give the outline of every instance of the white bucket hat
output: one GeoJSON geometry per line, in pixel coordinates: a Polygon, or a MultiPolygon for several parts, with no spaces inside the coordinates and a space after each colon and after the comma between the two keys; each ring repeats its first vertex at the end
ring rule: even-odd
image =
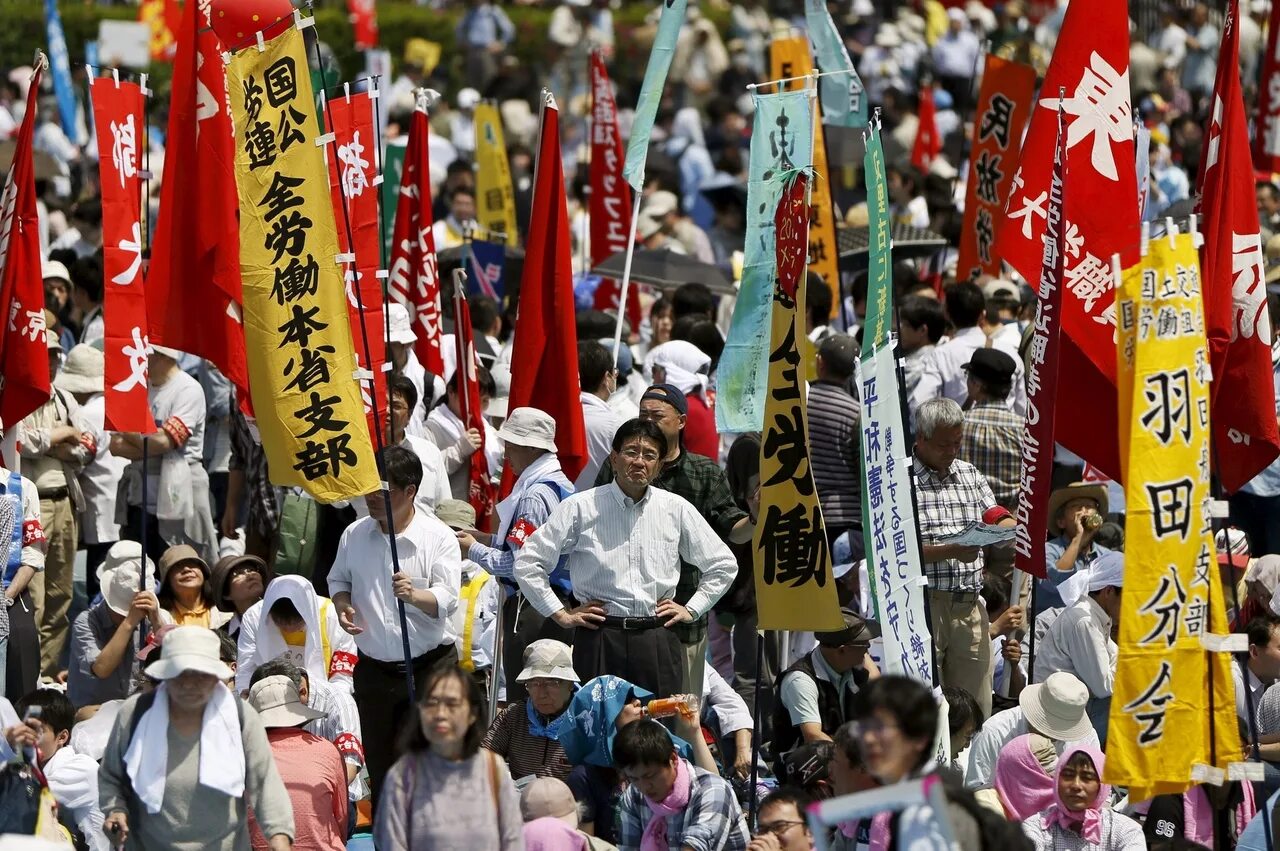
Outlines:
{"type": "Polygon", "coordinates": [[[234,676],[230,668],[219,659],[220,642],[216,633],[206,628],[197,626],[180,626],[167,633],[162,645],[160,660],[147,669],[147,676],[162,681],[174,679],[188,670],[211,675],[225,681],[234,676]]]}
{"type": "Polygon", "coordinates": [[[556,425],[554,418],[545,412],[531,407],[519,407],[509,412],[498,432],[498,436],[507,443],[554,452],[557,448],[555,443],[556,425]]]}
{"type": "Polygon", "coordinates": [[[298,688],[287,676],[278,675],[264,678],[250,688],[248,701],[258,713],[265,728],[294,727],[326,716],[322,713],[307,706],[301,700],[298,688]]]}
{"type": "MultiPolygon", "coordinates": [[[[104,602],[111,611],[121,616],[127,616],[131,607],[134,596],[139,592],[142,579],[139,575],[138,563],[134,561],[123,565],[109,572],[106,582],[102,587],[104,602]]],[[[146,590],[155,592],[154,571],[148,570],[145,576],[146,590]]]]}
{"type": "Polygon", "coordinates": [[[1055,672],[1047,677],[1044,682],[1028,686],[1020,693],[1019,704],[1030,727],[1049,738],[1063,742],[1078,741],[1088,736],[1092,728],[1086,713],[1086,707],[1089,697],[1088,688],[1075,676],[1068,672],[1055,672]]]}
{"type": "Polygon", "coordinates": [[[53,382],[56,387],[66,392],[82,394],[102,393],[104,389],[104,377],[105,365],[103,352],[88,344],[78,344],[71,349],[62,368],[53,382]]]}
{"type": "Polygon", "coordinates": [[[576,683],[581,682],[573,668],[572,651],[570,647],[562,642],[552,639],[540,639],[529,644],[524,653],[524,667],[516,679],[519,684],[535,678],[556,679],[576,683]]]}
{"type": "Polygon", "coordinates": [[[389,331],[388,342],[402,344],[413,344],[417,339],[407,309],[402,305],[396,302],[391,302],[387,307],[389,331]]]}
{"type": "MultiPolygon", "coordinates": [[[[137,571],[142,558],[142,548],[138,542],[123,540],[112,544],[107,553],[102,564],[96,569],[96,574],[100,587],[105,588],[109,581],[110,574],[117,569],[124,567],[137,571]]],[[[146,572],[154,577],[154,562],[148,557],[146,561],[146,572]]]]}

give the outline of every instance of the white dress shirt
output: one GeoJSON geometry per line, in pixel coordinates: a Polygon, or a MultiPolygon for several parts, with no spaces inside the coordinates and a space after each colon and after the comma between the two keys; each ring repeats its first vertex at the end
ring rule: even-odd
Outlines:
{"type": "Polygon", "coordinates": [[[1073,605],[1065,609],[1049,629],[1042,642],[1036,649],[1034,680],[1042,683],[1049,674],[1059,671],[1067,671],[1079,678],[1088,688],[1092,698],[1106,698],[1112,694],[1117,662],[1117,645],[1110,638],[1112,620],[1091,596],[1085,596],[1073,605]]]}
{"type": "Polygon", "coordinates": [[[1241,722],[1247,724],[1249,728],[1261,730],[1259,710],[1261,706],[1263,697],[1267,690],[1268,685],[1264,683],[1250,670],[1248,674],[1248,688],[1252,695],[1253,720],[1251,724],[1249,717],[1249,704],[1246,697],[1242,668],[1248,666],[1241,666],[1237,658],[1233,656],[1231,662],[1231,668],[1234,686],[1237,714],[1241,722]]]}
{"type": "MultiPolygon", "coordinates": [[[[1012,740],[1031,731],[1021,706],[1014,706],[991,716],[975,734],[968,750],[968,760],[965,775],[965,786],[972,790],[992,788],[996,766],[1000,752],[1012,740]]],[[[1096,731],[1090,726],[1086,738],[1071,742],[1054,741],[1055,749],[1060,757],[1067,745],[1084,744],[1097,748],[1099,744],[1096,731]]]]}
{"type": "Polygon", "coordinates": [[[574,484],[576,491],[581,492],[594,486],[596,476],[612,449],[612,443],[614,435],[623,422],[622,417],[607,403],[593,393],[581,392],[580,396],[583,410],[588,458],[586,463],[574,484]]]}
{"type": "Polygon", "coordinates": [[[406,435],[400,446],[410,449],[421,461],[423,468],[423,479],[418,491],[416,503],[425,503],[426,507],[433,509],[441,502],[452,497],[451,489],[443,455],[434,442],[425,437],[406,435]]]}
{"type": "Polygon", "coordinates": [[[744,729],[748,730],[753,729],[753,721],[746,703],[712,665],[707,665],[703,679],[702,696],[703,705],[714,713],[718,722],[720,735],[724,737],[744,729]]]}
{"type": "MultiPolygon", "coordinates": [[[[354,638],[361,654],[385,662],[403,662],[402,641],[392,581],[393,569],[388,536],[373,518],[367,517],[355,522],[343,532],[328,580],[330,594],[349,593],[356,612],[357,624],[365,630],[354,638]]],[[[457,605],[461,578],[461,558],[455,534],[444,523],[416,509],[413,518],[396,539],[400,570],[411,577],[416,590],[431,590],[438,602],[440,612],[433,618],[412,605],[405,605],[411,655],[415,658],[455,639],[450,619],[457,605]]]]}
{"type": "Polygon", "coordinates": [[[96,445],[96,454],[79,473],[79,479],[85,502],[81,508],[81,526],[86,544],[105,544],[120,540],[120,528],[115,519],[118,486],[129,461],[112,455],[109,449],[110,436],[105,430],[105,397],[98,393],[80,407],[75,425],[83,431],[91,434],[96,445]]]}
{"type": "MultiPolygon", "coordinates": [[[[950,398],[962,406],[967,400],[967,373],[965,368],[976,349],[987,347],[987,336],[979,327],[971,327],[962,330],[945,343],[938,345],[923,364],[918,382],[910,397],[909,406],[913,413],[923,402],[940,397],[950,398]]],[[[992,345],[1009,355],[1015,360],[1015,371],[1012,381],[1013,387],[1007,401],[1012,411],[1020,417],[1026,414],[1026,395],[1023,364],[1016,346],[1011,348],[998,340],[992,345]]]]}
{"type": "MultiPolygon", "coordinates": [[[[466,435],[467,430],[462,421],[444,404],[433,408],[426,420],[427,437],[433,441],[441,452],[449,478],[451,492],[456,500],[469,501],[470,487],[470,458],[473,453],[466,435]]],[[[502,473],[504,450],[503,442],[486,418],[484,422],[484,449],[491,477],[498,478],[502,473]]]]}
{"type": "Polygon", "coordinates": [[[699,589],[685,606],[695,619],[706,613],[732,584],[738,565],[731,551],[690,503],[676,494],[651,486],[639,501],[632,501],[615,482],[567,497],[520,549],[514,569],[521,591],[540,613],[547,617],[564,608],[547,581],[562,555],[568,554],[568,567],[575,597],[580,601],[601,600],[610,616],[653,617],[659,601],[672,598],[679,578],[681,560],[698,567],[702,573],[699,589]]]}

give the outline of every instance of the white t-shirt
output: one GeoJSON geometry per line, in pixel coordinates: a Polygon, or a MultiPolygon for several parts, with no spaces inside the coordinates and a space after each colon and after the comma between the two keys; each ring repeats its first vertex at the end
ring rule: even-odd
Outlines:
{"type": "MultiPolygon", "coordinates": [[[[203,446],[207,405],[203,389],[198,381],[180,370],[175,369],[163,385],[150,387],[148,397],[157,428],[165,432],[176,445],[172,452],[179,452],[189,464],[203,465],[203,446]]],[[[154,514],[160,486],[161,458],[149,458],[147,468],[149,475],[148,484],[147,509],[154,514]]],[[[141,460],[132,462],[140,468],[141,460]]]]}

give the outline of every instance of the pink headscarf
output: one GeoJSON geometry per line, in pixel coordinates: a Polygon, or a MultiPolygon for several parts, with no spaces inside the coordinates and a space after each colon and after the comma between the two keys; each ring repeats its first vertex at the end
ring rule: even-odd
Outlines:
{"type": "Polygon", "coordinates": [[[1032,734],[1025,734],[1010,741],[1000,751],[996,764],[994,779],[994,786],[1007,816],[1010,821],[1023,821],[1041,812],[1054,803],[1056,792],[1055,780],[1037,758],[1031,747],[1032,734]]]}
{"type": "Polygon", "coordinates": [[[1043,825],[1047,830],[1056,824],[1067,830],[1077,833],[1091,844],[1101,843],[1102,811],[1110,798],[1110,786],[1100,782],[1098,792],[1094,799],[1083,812],[1074,812],[1068,809],[1058,793],[1059,779],[1064,768],[1076,753],[1083,753],[1091,759],[1097,774],[1101,779],[1106,761],[1103,753],[1091,745],[1072,745],[1065,750],[1059,759],[1054,779],[1054,801],[1042,814],[1043,825]]]}
{"type": "Polygon", "coordinates": [[[556,817],[544,817],[525,823],[522,831],[526,851],[586,851],[587,843],[586,836],[556,817]]]}

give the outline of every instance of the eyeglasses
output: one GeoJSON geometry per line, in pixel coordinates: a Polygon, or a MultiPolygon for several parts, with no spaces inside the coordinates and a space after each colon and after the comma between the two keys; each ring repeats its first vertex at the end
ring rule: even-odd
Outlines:
{"type": "Polygon", "coordinates": [[[769,834],[780,836],[793,827],[798,826],[803,826],[806,822],[789,820],[779,820],[767,823],[761,823],[758,827],[758,835],[769,834]]]}
{"type": "Polygon", "coordinates": [[[420,704],[422,709],[436,709],[442,707],[451,712],[455,712],[461,709],[467,705],[467,701],[458,699],[444,699],[432,697],[426,699],[420,704]]]}
{"type": "Polygon", "coordinates": [[[620,455],[629,461],[642,460],[647,463],[653,463],[660,459],[657,452],[651,451],[642,451],[632,448],[621,450],[620,455]]]}
{"type": "Polygon", "coordinates": [[[862,721],[855,721],[852,725],[852,733],[855,738],[864,736],[881,737],[888,731],[901,729],[897,722],[886,722],[875,717],[862,721]]]}

